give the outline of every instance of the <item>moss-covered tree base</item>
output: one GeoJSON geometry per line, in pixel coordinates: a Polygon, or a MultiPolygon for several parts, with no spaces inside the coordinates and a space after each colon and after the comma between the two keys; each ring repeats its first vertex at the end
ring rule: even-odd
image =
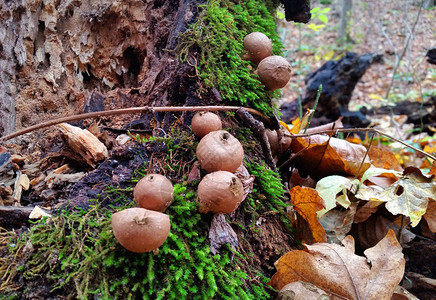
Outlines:
{"type": "MultiPolygon", "coordinates": [[[[274,271],[273,263],[294,245],[286,214],[286,195],[279,176],[266,166],[261,148],[250,129],[243,126],[232,113],[221,113],[225,127],[242,142],[245,153],[245,166],[255,178],[254,188],[236,212],[226,217],[238,237],[239,246],[233,249],[228,245],[221,248],[218,254],[211,254],[208,236],[212,214],[199,214],[196,198],[197,181],[187,182],[195,160],[195,147],[198,142],[186,126],[188,118],[180,114],[166,114],[162,119],[176,122],[165,122],[163,130],[155,130],[156,136],[145,138],[138,137],[136,141],[126,145],[116,158],[107,161],[81,181],[81,185],[71,202],[51,218],[38,221],[27,231],[1,233],[0,293],[11,299],[35,298],[130,299],[273,299],[276,292],[266,285],[274,271]],[[111,214],[124,208],[133,206],[132,191],[136,181],[146,173],[163,173],[173,182],[175,194],[173,203],[166,212],[171,218],[171,232],[166,242],[156,252],[140,254],[130,253],[119,245],[112,234],[110,223],[111,214]],[[110,172],[110,167],[120,165],[119,159],[124,150],[129,152],[121,169],[134,166],[135,171],[119,176],[110,172]],[[105,185],[99,194],[88,200],[80,190],[105,185]],[[99,173],[108,180],[100,183],[93,182],[99,173]]],[[[171,87],[171,103],[188,104],[196,103],[229,104],[250,106],[270,116],[274,110],[271,100],[278,94],[266,91],[252,72],[254,65],[242,59],[242,39],[248,32],[263,31],[273,40],[275,54],[280,54],[281,44],[275,31],[274,6],[271,1],[256,0],[240,1],[211,1],[199,8],[200,17],[192,27],[179,37],[179,44],[174,53],[182,62],[181,71],[194,67],[195,75],[183,73],[171,87]],[[210,101],[208,94],[216,97],[210,101]]],[[[123,100],[141,96],[125,94],[123,100]]],[[[169,81],[158,77],[160,84],[169,81]]]]}
{"type": "MultiPolygon", "coordinates": [[[[123,188],[108,186],[100,196],[87,202],[86,209],[63,209],[57,216],[36,222],[27,233],[8,241],[9,254],[5,254],[5,263],[11,265],[7,286],[3,291],[8,297],[27,298],[31,297],[46,298],[59,296],[71,298],[88,299],[94,297],[98,299],[218,299],[271,299],[276,292],[266,284],[274,271],[273,262],[289,250],[293,243],[286,217],[284,191],[278,175],[266,167],[259,159],[260,147],[251,142],[242,141],[249,161],[245,161],[248,170],[255,178],[254,189],[234,214],[227,217],[228,221],[238,235],[239,246],[233,250],[229,245],[221,248],[219,254],[213,255],[210,250],[208,236],[212,214],[199,214],[196,196],[197,181],[187,182],[187,175],[192,168],[193,150],[197,142],[191,132],[175,131],[166,137],[153,137],[140,143],[147,149],[157,149],[156,144],[166,144],[162,152],[147,152],[142,167],[135,171],[129,187],[123,188]],[[146,173],[158,169],[174,182],[174,202],[166,211],[171,220],[171,232],[166,242],[156,252],[140,254],[129,252],[117,243],[111,231],[110,218],[112,213],[134,205],[132,190],[136,182],[146,173]]],[[[247,129],[231,131],[237,136],[247,135],[247,129]]]]}

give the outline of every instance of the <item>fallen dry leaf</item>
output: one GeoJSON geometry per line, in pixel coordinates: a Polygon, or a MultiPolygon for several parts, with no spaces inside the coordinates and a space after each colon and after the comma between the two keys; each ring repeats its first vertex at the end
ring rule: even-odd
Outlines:
{"type": "Polygon", "coordinates": [[[413,228],[417,225],[426,211],[428,203],[430,199],[436,199],[436,184],[432,179],[432,177],[429,178],[423,175],[419,169],[414,167],[409,167],[404,170],[402,177],[389,187],[383,188],[376,186],[366,186],[362,185],[356,195],[357,199],[386,202],[386,207],[389,212],[395,215],[401,214],[410,218],[413,228]]]}
{"type": "Polygon", "coordinates": [[[336,209],[331,210],[322,216],[319,220],[325,231],[327,236],[327,241],[330,243],[334,243],[339,244],[345,237],[351,229],[356,211],[357,203],[356,201],[349,206],[349,209],[342,210],[336,209]]]}
{"type": "Polygon", "coordinates": [[[331,175],[323,178],[317,182],[316,186],[316,190],[321,198],[325,201],[325,209],[318,212],[318,217],[320,218],[327,212],[336,207],[337,198],[337,194],[341,192],[345,191],[344,199],[339,201],[343,207],[348,208],[350,202],[346,196],[346,191],[354,185],[356,185],[360,182],[357,180],[351,180],[345,177],[337,175],[331,175]]]}
{"type": "Polygon", "coordinates": [[[433,162],[431,168],[430,166],[430,171],[428,175],[432,176],[434,177],[432,178],[436,181],[436,164],[436,160],[434,161],[433,162]],[[435,175],[435,176],[434,176],[432,175],[435,175]]]}
{"type": "Polygon", "coordinates": [[[226,219],[225,214],[214,214],[211,224],[209,232],[210,245],[210,249],[213,254],[217,254],[222,246],[228,244],[233,248],[238,246],[239,244],[237,235],[231,226],[226,219]]]}
{"type": "Polygon", "coordinates": [[[375,146],[371,146],[369,150],[368,155],[371,161],[372,165],[373,165],[378,168],[389,169],[397,170],[398,171],[402,171],[402,168],[395,155],[388,147],[383,146],[379,147],[375,146]]]}
{"type": "Polygon", "coordinates": [[[360,223],[366,221],[371,215],[377,211],[379,206],[380,206],[380,202],[368,201],[365,204],[359,207],[358,208],[354,217],[354,223],[360,223]]]}
{"type": "Polygon", "coordinates": [[[290,149],[296,154],[293,158],[293,163],[297,168],[301,168],[308,172],[314,178],[322,178],[329,175],[341,173],[355,176],[358,171],[361,176],[370,166],[368,158],[365,158],[366,149],[364,146],[350,143],[348,141],[322,135],[314,135],[307,138],[297,138],[293,140],[290,149]],[[363,161],[364,162],[360,170],[359,169],[363,161]]]}
{"type": "Polygon", "coordinates": [[[307,223],[310,229],[312,237],[311,242],[306,239],[306,243],[327,242],[326,234],[317,217],[317,212],[325,207],[324,201],[318,194],[314,189],[306,187],[294,186],[290,191],[291,201],[294,207],[297,212],[307,223]]]}
{"type": "Polygon", "coordinates": [[[317,287],[313,284],[302,281],[295,281],[284,286],[280,291],[278,295],[276,300],[322,300],[326,300],[330,299],[326,292],[317,287]]]}
{"type": "Polygon", "coordinates": [[[356,224],[350,234],[355,238],[356,244],[360,249],[366,249],[372,247],[378,243],[379,241],[383,239],[389,230],[393,230],[397,237],[401,229],[400,243],[407,243],[415,238],[415,234],[405,228],[401,228],[401,226],[390,220],[378,214],[374,214],[369,219],[364,222],[356,224]]]}
{"type": "Polygon", "coordinates": [[[400,286],[397,286],[391,300],[419,300],[419,298],[418,298],[409,292],[404,288],[400,286]]]}
{"type": "Polygon", "coordinates": [[[332,295],[348,299],[363,299],[367,300],[378,299],[390,299],[394,292],[395,288],[401,280],[404,274],[405,262],[401,247],[396,238],[394,232],[390,230],[386,236],[375,247],[368,249],[364,252],[366,258],[354,254],[354,244],[350,235],[345,238],[346,247],[334,244],[320,243],[312,245],[305,245],[305,249],[290,251],[279,259],[275,264],[277,271],[269,283],[275,288],[280,290],[287,284],[299,280],[309,282],[332,295]]]}
{"type": "Polygon", "coordinates": [[[316,184],[314,180],[309,176],[305,177],[307,178],[302,178],[299,173],[297,169],[293,169],[289,181],[289,189],[291,189],[295,186],[303,186],[313,188],[315,188],[316,184]]]}
{"type": "Polygon", "coordinates": [[[424,217],[427,222],[429,229],[434,233],[436,233],[436,202],[434,201],[430,201],[428,204],[426,212],[424,215],[424,217]]]}
{"type": "Polygon", "coordinates": [[[390,187],[386,189],[381,193],[382,197],[384,196],[388,199],[386,205],[387,210],[393,214],[402,214],[410,218],[412,227],[417,225],[426,211],[429,199],[436,200],[436,183],[431,179],[424,176],[419,169],[413,167],[409,167],[404,170],[403,177],[400,179],[390,187]]]}

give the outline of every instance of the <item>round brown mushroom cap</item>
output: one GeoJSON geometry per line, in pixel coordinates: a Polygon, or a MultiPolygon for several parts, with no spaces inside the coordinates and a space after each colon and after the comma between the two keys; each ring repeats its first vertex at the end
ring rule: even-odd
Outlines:
{"type": "Polygon", "coordinates": [[[232,135],[226,131],[221,130],[211,132],[202,138],[199,143],[196,150],[196,154],[202,168],[208,172],[223,171],[235,172],[242,162],[244,156],[244,152],[241,143],[232,135]]]}
{"type": "Polygon", "coordinates": [[[222,124],[221,120],[219,116],[211,112],[197,112],[194,116],[191,123],[191,127],[193,132],[196,136],[201,138],[205,136],[207,134],[213,131],[220,130],[222,129],[222,124]]]}
{"type": "Polygon", "coordinates": [[[163,212],[172,202],[174,193],[172,184],[165,176],[158,174],[148,174],[137,183],[134,189],[133,195],[136,203],[139,207],[156,211],[163,212]]]}
{"type": "Polygon", "coordinates": [[[216,171],[218,172],[209,173],[200,181],[197,192],[199,204],[199,211],[202,213],[212,212],[219,213],[231,213],[237,209],[242,201],[244,191],[242,183],[236,175],[226,171],[216,171]]]}
{"type": "Polygon", "coordinates": [[[133,252],[140,253],[153,251],[164,243],[168,236],[171,226],[169,216],[162,213],[141,208],[129,208],[113,214],[111,220],[112,229],[115,237],[122,246],[128,250],[133,252]]]}
{"type": "Polygon", "coordinates": [[[260,81],[263,83],[268,90],[275,90],[283,87],[287,84],[291,77],[291,66],[288,61],[284,58],[280,56],[269,56],[260,62],[256,71],[260,81]]]}
{"type": "Polygon", "coordinates": [[[249,60],[256,64],[260,62],[265,58],[272,55],[272,43],[270,39],[263,33],[259,32],[252,32],[244,37],[243,43],[245,52],[244,57],[249,60]]]}

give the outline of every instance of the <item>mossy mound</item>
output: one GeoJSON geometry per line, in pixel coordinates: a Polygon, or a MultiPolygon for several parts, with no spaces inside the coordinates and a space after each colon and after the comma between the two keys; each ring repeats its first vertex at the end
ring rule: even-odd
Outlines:
{"type": "Polygon", "coordinates": [[[256,0],[240,1],[232,1],[228,0],[222,1],[212,0],[205,5],[198,21],[180,37],[180,42],[176,50],[181,60],[197,66],[198,75],[201,80],[200,86],[204,89],[214,87],[218,89],[223,99],[237,105],[248,106],[258,110],[270,117],[274,111],[272,100],[279,95],[279,92],[271,92],[266,90],[263,84],[258,81],[258,77],[252,73],[257,66],[242,58],[243,50],[243,40],[246,35],[254,31],[264,32],[273,42],[273,54],[278,55],[282,54],[283,45],[276,32],[276,26],[274,16],[277,6],[271,1],[256,0]],[[196,56],[191,55],[198,52],[196,56]]]}
{"type": "MultiPolygon", "coordinates": [[[[216,256],[210,252],[208,235],[212,214],[199,214],[196,196],[198,181],[186,182],[186,176],[178,176],[184,161],[192,160],[192,134],[188,132],[176,132],[180,136],[172,135],[171,140],[178,140],[177,144],[167,143],[166,155],[153,159],[153,163],[161,165],[168,170],[166,175],[175,182],[173,203],[166,211],[171,220],[171,231],[167,240],[156,252],[143,254],[131,253],[118,244],[111,231],[110,218],[112,213],[134,205],[132,198],[133,185],[148,171],[149,163],[135,172],[131,187],[126,189],[107,187],[104,197],[89,201],[89,209],[61,210],[57,216],[36,222],[28,232],[9,245],[9,254],[5,262],[13,266],[9,271],[13,280],[3,292],[7,292],[9,297],[23,298],[31,295],[48,298],[58,296],[83,299],[95,298],[103,299],[269,299],[276,293],[267,284],[274,262],[264,260],[263,246],[268,248],[268,236],[274,238],[272,233],[255,223],[263,216],[264,220],[272,216],[277,224],[276,229],[286,231],[286,219],[283,187],[277,174],[267,168],[255,158],[259,147],[247,142],[243,142],[245,150],[251,152],[252,162],[245,161],[248,171],[256,177],[253,191],[233,216],[227,219],[238,234],[240,245],[236,250],[224,246],[216,256]]],[[[146,141],[146,145],[167,141],[170,137],[160,138],[154,137],[146,141]]],[[[274,260],[287,251],[285,246],[277,253],[273,253],[274,260]]],[[[248,130],[242,130],[245,135],[248,130]]]]}
{"type": "MultiPolygon", "coordinates": [[[[253,190],[237,211],[227,220],[238,235],[239,248],[223,247],[216,256],[210,252],[208,236],[212,214],[199,214],[196,199],[197,181],[187,182],[187,176],[195,159],[194,151],[196,143],[192,134],[175,129],[169,136],[136,141],[148,145],[151,150],[144,159],[144,166],[137,170],[129,188],[107,187],[103,195],[91,201],[81,209],[63,209],[57,216],[37,222],[24,234],[7,233],[0,242],[9,249],[1,255],[0,276],[5,279],[0,291],[9,298],[25,298],[134,299],[269,299],[274,297],[276,292],[266,284],[274,271],[273,262],[292,247],[292,238],[285,211],[286,205],[284,188],[278,175],[265,166],[261,148],[254,138],[251,131],[235,123],[232,132],[243,144],[246,156],[245,164],[248,170],[255,178],[253,190]],[[173,182],[175,194],[173,203],[166,212],[171,218],[171,232],[166,242],[154,253],[137,254],[128,252],[117,243],[111,231],[110,220],[111,214],[124,208],[133,206],[132,194],[133,186],[147,171],[156,172],[156,168],[173,182]]],[[[274,54],[280,54],[282,45],[275,31],[274,6],[271,1],[254,0],[244,1],[212,1],[204,6],[198,22],[180,38],[179,57],[197,66],[200,89],[217,88],[224,99],[237,105],[250,106],[270,116],[274,110],[271,102],[278,92],[268,92],[252,72],[254,65],[242,59],[243,37],[253,31],[262,31],[273,40],[274,54]],[[197,51],[198,55],[193,62],[189,55],[197,51]]],[[[233,119],[232,113],[228,113],[226,118],[233,119]]]]}

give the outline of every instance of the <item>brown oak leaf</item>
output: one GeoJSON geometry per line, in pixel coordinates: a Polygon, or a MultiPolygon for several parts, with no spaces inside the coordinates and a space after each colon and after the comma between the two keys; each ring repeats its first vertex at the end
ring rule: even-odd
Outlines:
{"type": "Polygon", "coordinates": [[[311,283],[328,293],[335,296],[350,299],[364,299],[369,300],[376,299],[387,300],[391,298],[396,287],[403,277],[405,266],[405,261],[401,247],[396,238],[394,233],[391,229],[385,237],[375,246],[363,252],[367,258],[354,254],[354,239],[348,235],[343,242],[344,246],[334,244],[320,243],[312,245],[305,245],[305,250],[293,250],[281,257],[275,264],[277,271],[268,284],[279,290],[289,283],[300,280],[311,283]]]}

